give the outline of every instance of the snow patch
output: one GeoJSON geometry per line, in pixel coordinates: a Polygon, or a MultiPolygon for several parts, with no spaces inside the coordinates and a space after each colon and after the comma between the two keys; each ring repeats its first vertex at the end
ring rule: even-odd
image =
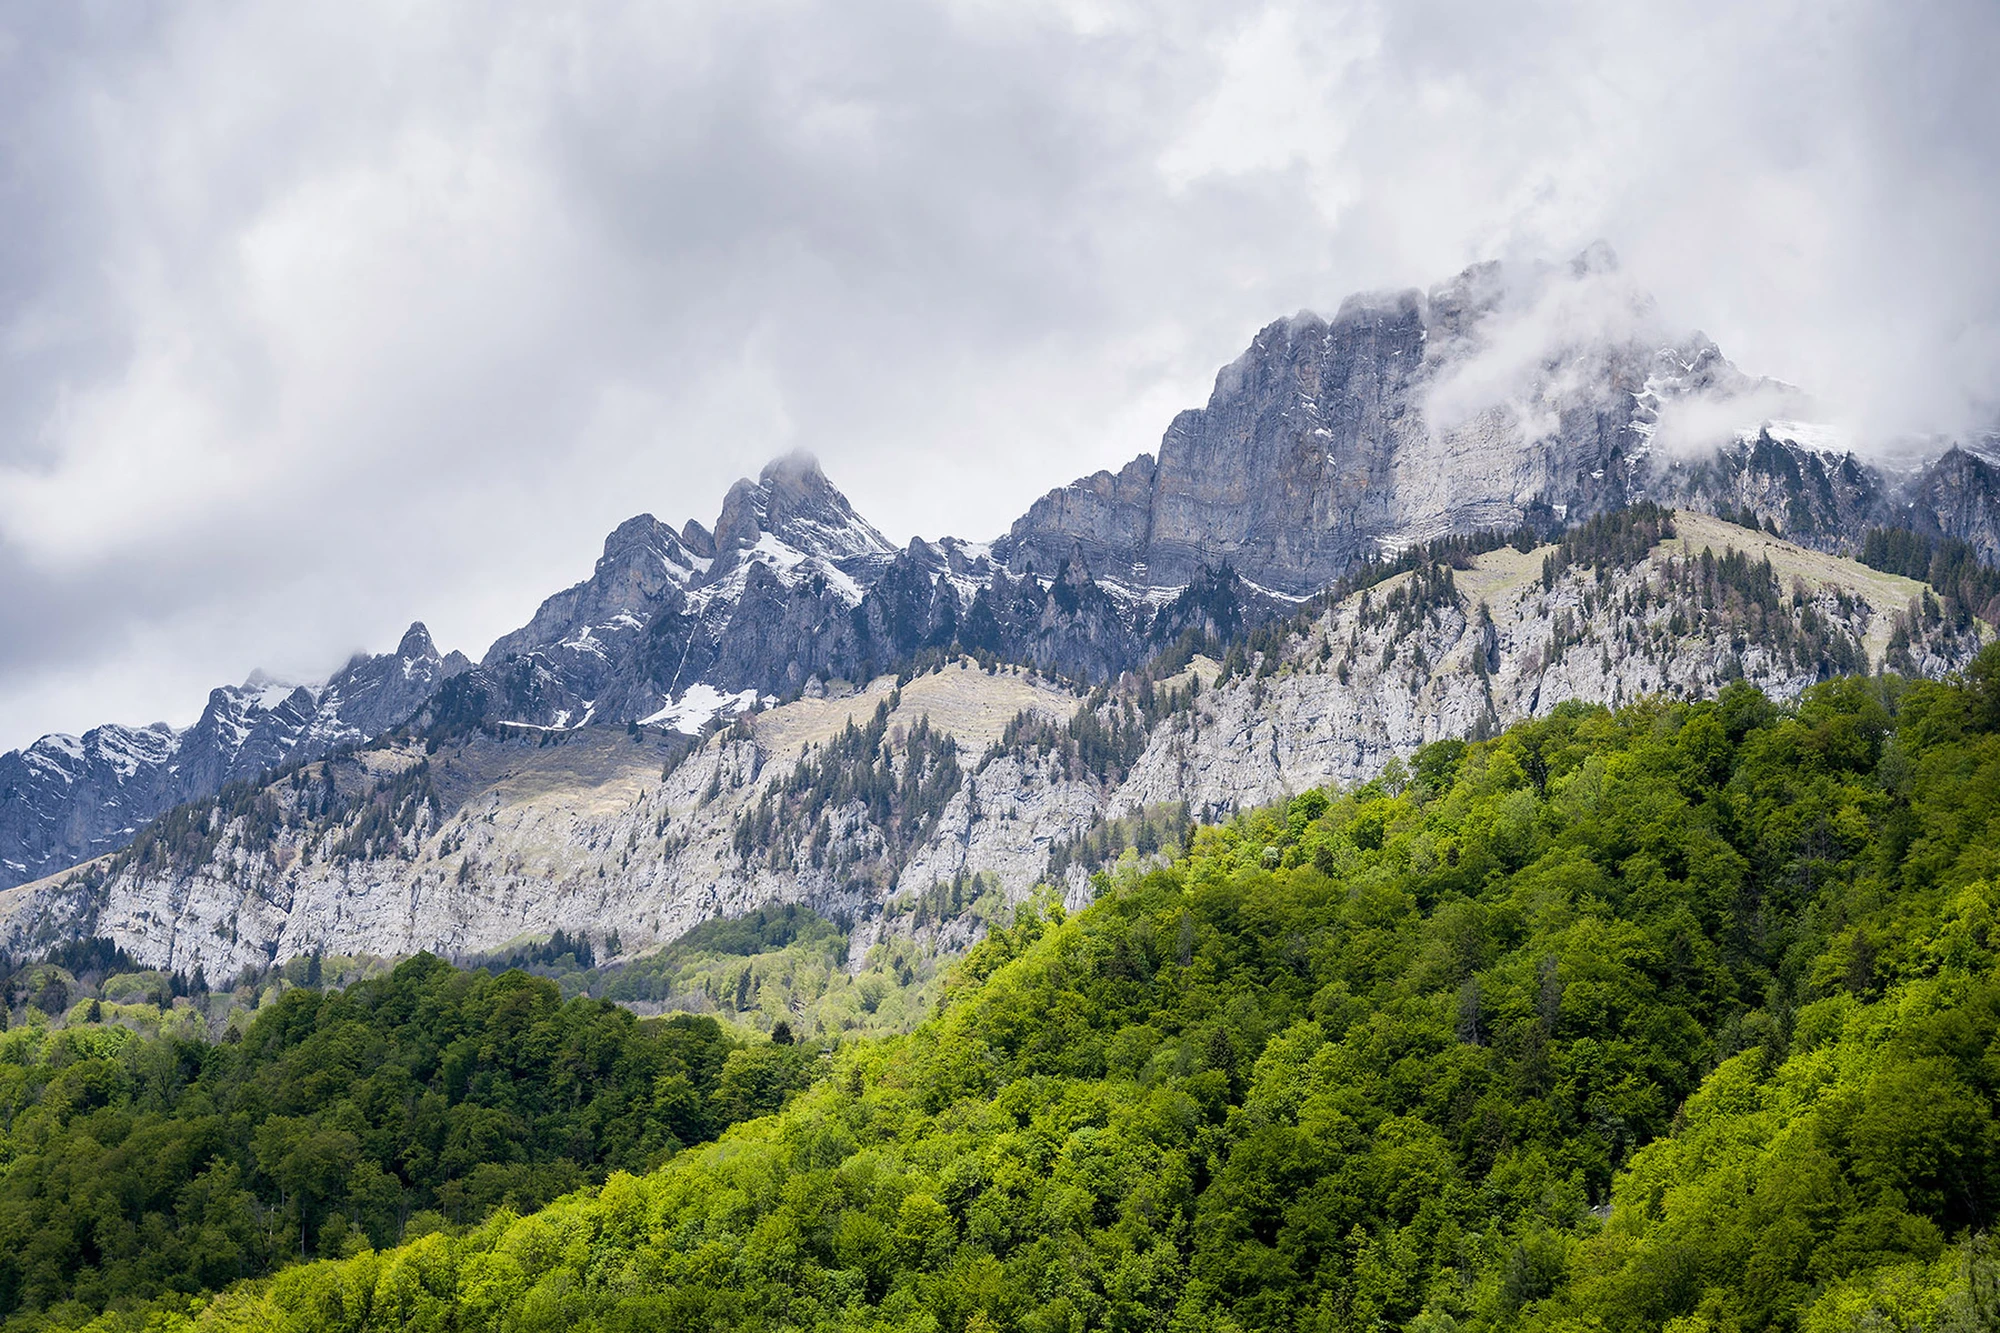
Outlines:
{"type": "Polygon", "coordinates": [[[854,579],[829,561],[802,551],[771,534],[763,533],[755,544],[743,550],[741,560],[722,581],[699,590],[690,597],[689,607],[701,614],[719,602],[733,603],[740,599],[749,567],[753,564],[762,564],[787,588],[795,587],[814,575],[822,576],[830,588],[850,606],[859,605],[865,592],[854,579]]]}
{"type": "Polygon", "coordinates": [[[30,751],[56,751],[74,760],[83,760],[85,752],[80,738],[66,734],[54,733],[43,737],[32,746],[30,751]]]}
{"type": "Polygon", "coordinates": [[[86,738],[102,758],[121,779],[130,779],[142,767],[162,763],[178,749],[178,737],[149,730],[136,730],[108,726],[96,729],[86,738]]]}
{"type": "Polygon", "coordinates": [[[943,538],[936,544],[941,548],[954,551],[968,564],[974,564],[983,559],[991,562],[993,542],[987,541],[970,541],[957,538],[943,538]]]}
{"type": "Polygon", "coordinates": [[[1304,595],[1291,594],[1257,583],[1238,574],[1238,578],[1246,586],[1266,596],[1286,604],[1298,605],[1310,600],[1310,594],[1304,595]]]}
{"type": "Polygon", "coordinates": [[[640,725],[656,725],[668,727],[687,735],[698,735],[711,720],[726,712],[741,712],[754,706],[758,700],[757,692],[752,688],[736,694],[726,694],[705,683],[698,683],[683,692],[679,700],[640,720],[640,725]]]}
{"type": "Polygon", "coordinates": [[[858,556],[893,556],[895,549],[881,534],[857,515],[848,522],[837,526],[802,517],[791,518],[784,525],[789,535],[804,539],[802,543],[811,554],[830,559],[852,558],[858,556]]]}

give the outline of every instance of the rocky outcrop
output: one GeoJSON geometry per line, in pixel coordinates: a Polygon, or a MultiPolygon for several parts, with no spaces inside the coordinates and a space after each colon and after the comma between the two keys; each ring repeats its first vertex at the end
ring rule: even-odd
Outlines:
{"type": "MultiPolygon", "coordinates": [[[[443,681],[470,668],[471,662],[457,650],[441,653],[422,622],[412,623],[393,653],[352,658],[317,694],[322,714],[361,738],[372,738],[409,718],[431,697],[443,681]]],[[[303,697],[295,691],[291,698],[297,702],[303,697]]],[[[298,757],[288,751],[286,759],[298,757]]]]}
{"type": "Polygon", "coordinates": [[[1953,448],[1922,470],[1909,487],[1902,506],[1901,522],[1884,526],[1906,526],[1927,536],[1944,536],[1968,542],[1986,563],[2000,565],[2000,466],[1960,448],[1953,448]]]}

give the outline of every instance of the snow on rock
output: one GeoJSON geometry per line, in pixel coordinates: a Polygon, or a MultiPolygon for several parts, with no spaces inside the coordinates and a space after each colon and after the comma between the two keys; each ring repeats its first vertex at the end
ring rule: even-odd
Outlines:
{"type": "Polygon", "coordinates": [[[641,725],[660,725],[691,736],[697,735],[718,716],[749,710],[758,704],[758,696],[756,690],[747,690],[734,694],[725,694],[706,684],[696,684],[683,693],[679,698],[652,714],[639,720],[641,725]]]}

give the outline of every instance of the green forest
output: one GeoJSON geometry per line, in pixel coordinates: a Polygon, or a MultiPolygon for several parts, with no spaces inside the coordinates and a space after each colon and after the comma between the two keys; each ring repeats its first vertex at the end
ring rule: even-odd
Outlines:
{"type": "Polygon", "coordinates": [[[223,1042],[186,1034],[145,1036],[104,1021],[17,1027],[0,1039],[0,1305],[10,1329],[60,1326],[166,1294],[210,1291],[307,1256],[351,1254],[481,1219],[498,1207],[527,1212],[616,1170],[644,1171],[731,1124],[773,1111],[816,1070],[815,1053],[781,1043],[734,1041],[713,1018],[686,1015],[642,1021],[607,1001],[562,1000],[555,983],[515,971],[495,977],[419,955],[383,977],[333,992],[291,988],[223,1042]]]}
{"type": "Polygon", "coordinates": [[[736,1037],[707,1019],[640,1020],[522,974],[461,973],[425,958],[340,993],[291,992],[222,1045],[80,1025],[7,1034],[0,1048],[0,1288],[14,1328],[337,1330],[1243,1330],[1976,1330],[2000,1317],[2000,804],[2000,646],[1956,682],[1838,678],[1781,707],[1740,682],[1712,700],[1569,706],[1476,743],[1440,742],[1357,790],[1314,792],[1194,833],[1170,866],[1103,873],[1094,905],[1070,915],[1043,894],[989,934],[936,985],[930,1016],[909,1033],[822,1045],[736,1037]]]}

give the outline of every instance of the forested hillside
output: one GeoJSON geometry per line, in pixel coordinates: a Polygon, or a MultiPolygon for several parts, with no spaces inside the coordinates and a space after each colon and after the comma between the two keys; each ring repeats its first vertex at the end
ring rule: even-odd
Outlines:
{"type": "Polygon", "coordinates": [[[295,1267],[211,1301],[172,1299],[105,1326],[321,1329],[1378,1329],[1976,1329],[1996,1318],[2000,1268],[1985,1236],[2000,1205],[2000,649],[1989,649],[1964,683],[1837,679],[1782,709],[1741,683],[1712,701],[1567,708],[1478,744],[1440,743],[1357,791],[1319,793],[1200,832],[1172,868],[1104,880],[1097,904],[1069,917],[1046,899],[968,955],[928,1021],[909,1036],[851,1045],[781,1113],[520,1218],[507,1204],[476,1226],[440,1228],[398,1249],[295,1267]]]}
{"type": "Polygon", "coordinates": [[[688,1016],[642,1021],[605,1001],[562,1000],[555,984],[516,971],[495,978],[421,955],[384,977],[329,994],[293,988],[222,1043],[190,1034],[141,1037],[123,1026],[77,1020],[58,1030],[23,1026],[0,1036],[0,1302],[12,1328],[71,1322],[168,1291],[208,1291],[310,1255],[342,1255],[485,1217],[496,1206],[528,1211],[617,1170],[643,1171],[734,1122],[771,1112],[814,1071],[817,1053],[787,1045],[733,1040],[712,1018],[688,1016]]]}

